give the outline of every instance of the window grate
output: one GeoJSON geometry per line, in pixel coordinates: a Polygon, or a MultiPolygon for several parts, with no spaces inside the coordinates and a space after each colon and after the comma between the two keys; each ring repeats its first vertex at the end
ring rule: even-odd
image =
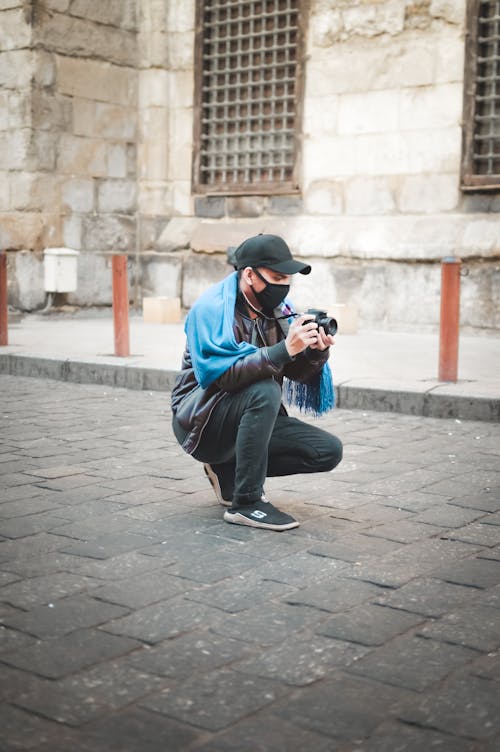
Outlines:
{"type": "Polygon", "coordinates": [[[463,188],[496,189],[500,188],[500,0],[471,0],[468,7],[468,36],[466,57],[464,115],[464,155],[462,169],[463,188]]]}
{"type": "Polygon", "coordinates": [[[480,175],[500,176],[500,0],[486,0],[479,5],[478,29],[478,41],[476,101],[473,144],[473,159],[476,173],[480,175]]]}
{"type": "Polygon", "coordinates": [[[300,36],[299,21],[299,0],[201,0],[199,12],[201,23],[201,77],[199,87],[199,122],[197,174],[198,183],[208,189],[229,191],[233,188],[263,188],[280,184],[290,187],[293,181],[296,162],[296,137],[298,121],[298,94],[297,67],[300,36]]]}

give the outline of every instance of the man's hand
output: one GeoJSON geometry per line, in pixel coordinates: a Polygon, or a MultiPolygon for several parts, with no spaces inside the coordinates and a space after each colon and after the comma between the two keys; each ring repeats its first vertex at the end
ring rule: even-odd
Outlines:
{"type": "Polygon", "coordinates": [[[290,327],[285,343],[289,354],[292,357],[302,352],[308,347],[312,349],[323,350],[334,344],[334,340],[333,336],[325,334],[323,327],[318,328],[316,323],[312,314],[303,314],[297,318],[290,327]]]}

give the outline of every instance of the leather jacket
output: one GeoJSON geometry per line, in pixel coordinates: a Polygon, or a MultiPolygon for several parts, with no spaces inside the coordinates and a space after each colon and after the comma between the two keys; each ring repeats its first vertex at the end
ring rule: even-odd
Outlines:
{"type": "MultiPolygon", "coordinates": [[[[174,433],[182,447],[187,453],[192,454],[198,446],[203,430],[215,407],[225,394],[238,391],[259,380],[273,378],[281,385],[284,377],[303,383],[307,382],[320,371],[329,356],[329,351],[307,350],[294,357],[289,356],[285,343],[289,325],[286,318],[281,319],[264,317],[253,319],[247,314],[245,306],[238,297],[234,315],[233,330],[237,342],[245,341],[255,345],[258,349],[238,360],[217,379],[205,389],[198,384],[192,366],[191,357],[187,342],[183,354],[181,371],[177,377],[172,391],[171,400],[174,433]]],[[[286,413],[283,404],[280,409],[286,413]]],[[[281,315],[277,309],[276,316],[281,315]]]]}

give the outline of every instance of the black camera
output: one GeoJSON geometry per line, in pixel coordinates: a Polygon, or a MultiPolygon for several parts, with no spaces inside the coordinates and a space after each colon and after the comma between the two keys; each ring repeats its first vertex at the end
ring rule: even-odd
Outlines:
{"type": "Polygon", "coordinates": [[[307,315],[308,314],[314,315],[314,320],[318,327],[323,327],[326,335],[334,335],[337,331],[338,327],[337,322],[335,318],[329,316],[325,311],[318,309],[311,308],[306,311],[307,315]]]}

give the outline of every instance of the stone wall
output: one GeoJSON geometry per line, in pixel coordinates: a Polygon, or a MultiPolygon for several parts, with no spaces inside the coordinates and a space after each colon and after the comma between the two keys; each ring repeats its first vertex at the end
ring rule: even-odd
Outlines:
{"type": "Polygon", "coordinates": [[[195,0],[25,0],[0,0],[0,127],[4,148],[0,149],[0,245],[10,250],[11,302],[27,309],[43,305],[41,251],[48,246],[66,245],[80,251],[78,291],[68,299],[79,306],[111,303],[109,253],[122,251],[130,256],[131,294],[138,303],[144,295],[179,295],[187,308],[207,285],[227,273],[226,248],[262,230],[284,235],[296,254],[312,261],[313,274],[300,280],[294,295],[298,305],[347,303],[358,308],[361,327],[435,328],[438,322],[440,259],[447,254],[462,256],[469,272],[462,285],[462,322],[465,327],[500,329],[500,268],[499,195],[461,193],[459,184],[466,0],[308,0],[304,116],[301,145],[301,193],[287,196],[192,196],[191,189],[194,72],[195,0]]]}

